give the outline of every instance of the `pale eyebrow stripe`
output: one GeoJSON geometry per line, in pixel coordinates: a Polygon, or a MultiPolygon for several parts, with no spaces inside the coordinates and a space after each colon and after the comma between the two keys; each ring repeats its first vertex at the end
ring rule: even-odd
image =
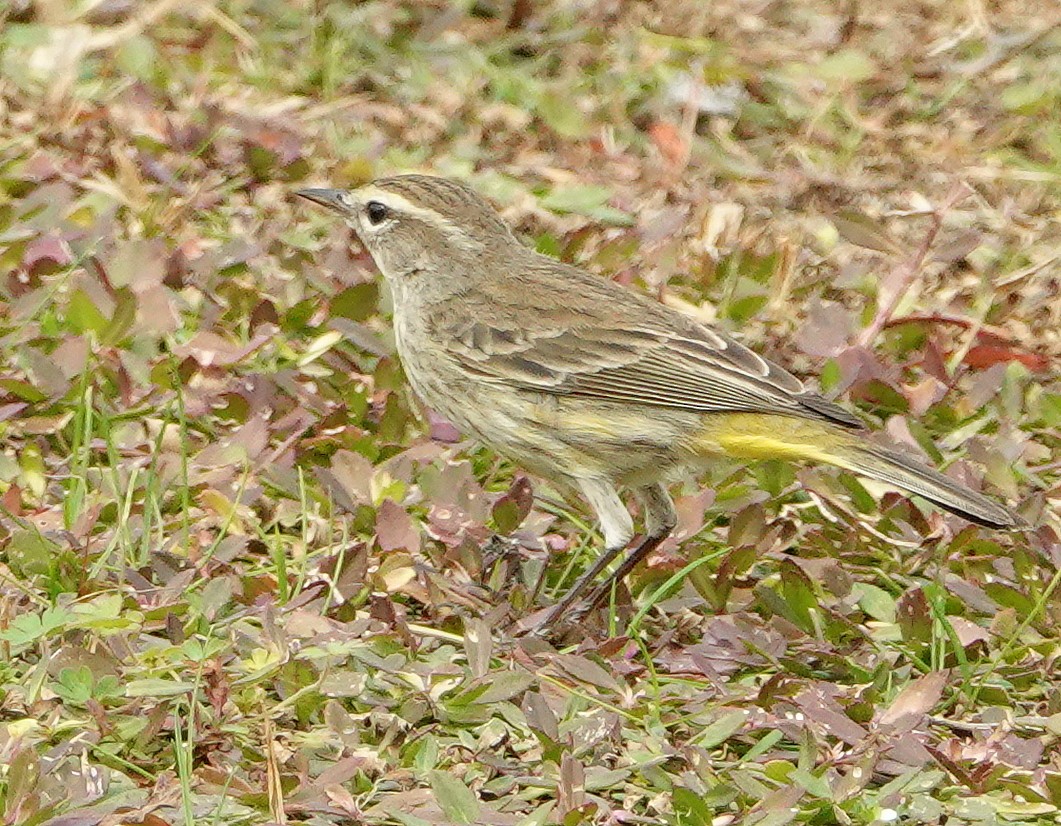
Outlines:
{"type": "Polygon", "coordinates": [[[385,189],[369,185],[359,190],[358,194],[364,202],[375,200],[380,202],[397,212],[419,218],[439,227],[456,241],[467,248],[475,248],[482,246],[467,234],[462,228],[447,217],[432,209],[416,203],[401,195],[385,189]]]}

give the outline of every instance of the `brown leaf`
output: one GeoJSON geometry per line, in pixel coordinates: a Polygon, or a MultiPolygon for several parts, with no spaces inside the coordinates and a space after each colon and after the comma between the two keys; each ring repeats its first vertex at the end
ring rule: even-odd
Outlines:
{"type": "Polygon", "coordinates": [[[949,676],[948,672],[938,671],[927,674],[904,687],[879,719],[879,724],[900,731],[908,731],[916,727],[925,714],[933,708],[939,701],[949,676]]]}
{"type": "Polygon", "coordinates": [[[528,477],[519,474],[514,480],[508,491],[496,500],[492,509],[492,514],[499,533],[508,534],[516,530],[529,514],[533,504],[533,489],[528,477]]]}
{"type": "Polygon", "coordinates": [[[964,363],[976,369],[985,369],[997,364],[1015,361],[1019,362],[1033,372],[1044,372],[1050,367],[1050,360],[1046,355],[1035,353],[1010,345],[986,344],[977,344],[970,348],[964,359],[964,363]]]}
{"type": "Polygon", "coordinates": [[[489,673],[493,642],[490,624],[481,618],[466,620],[463,639],[465,653],[473,678],[482,678],[489,673]]]}
{"type": "Polygon", "coordinates": [[[448,420],[433,411],[427,410],[427,417],[430,428],[430,437],[435,441],[447,444],[455,444],[461,440],[461,435],[459,430],[448,420]]]}
{"type": "Polygon", "coordinates": [[[556,656],[554,660],[561,668],[578,681],[616,692],[621,692],[621,687],[612,675],[594,661],[581,656],[564,654],[556,656]]]}
{"type": "Polygon", "coordinates": [[[340,484],[354,505],[371,503],[372,499],[371,492],[371,481],[374,471],[372,464],[366,457],[359,453],[343,449],[336,452],[332,458],[331,473],[340,484]]]}
{"type": "Polygon", "coordinates": [[[987,643],[992,638],[989,630],[981,626],[962,617],[956,616],[949,616],[948,620],[955,632],[962,647],[968,647],[978,642],[982,642],[987,643]]]}
{"type": "Polygon", "coordinates": [[[380,548],[384,551],[405,550],[415,552],[419,550],[420,544],[420,534],[419,529],[407,512],[399,505],[392,500],[386,499],[379,506],[376,517],[376,533],[380,548]]]}
{"type": "Polygon", "coordinates": [[[880,222],[862,213],[845,210],[833,215],[831,220],[841,237],[849,242],[858,246],[891,255],[899,253],[899,246],[890,236],[880,222]]]}
{"type": "Polygon", "coordinates": [[[22,265],[29,274],[36,275],[42,275],[54,272],[72,263],[74,259],[69,246],[63,239],[52,235],[48,235],[33,239],[26,247],[22,260],[22,265]]]}
{"type": "Polygon", "coordinates": [[[270,340],[269,335],[257,335],[245,344],[234,342],[216,333],[201,331],[185,344],[174,348],[174,353],[180,358],[191,357],[205,368],[214,365],[225,366],[239,362],[270,340]]]}
{"type": "Polygon", "coordinates": [[[533,730],[541,732],[545,736],[554,741],[559,739],[558,721],[554,712],[543,695],[538,692],[527,692],[524,697],[522,709],[529,725],[533,730]]]}
{"type": "Polygon", "coordinates": [[[115,288],[129,287],[137,293],[162,283],[166,267],[166,245],[159,239],[133,239],[123,243],[118,250],[104,265],[110,285],[115,288]]]}
{"type": "Polygon", "coordinates": [[[561,759],[559,782],[557,792],[558,813],[563,821],[564,815],[582,807],[588,800],[585,787],[585,771],[582,763],[568,753],[564,753],[561,759]]]}
{"type": "Polygon", "coordinates": [[[897,620],[904,640],[908,643],[915,643],[926,644],[931,640],[932,626],[931,612],[924,591],[920,588],[914,588],[901,595],[897,602],[897,620]]]}
{"type": "Polygon", "coordinates": [[[856,745],[864,741],[868,735],[867,730],[850,718],[835,699],[825,695],[820,685],[803,690],[794,700],[796,704],[804,713],[807,718],[825,729],[826,733],[851,745],[856,745]]]}
{"type": "Polygon", "coordinates": [[[650,126],[648,132],[653,143],[667,162],[673,165],[679,165],[685,161],[688,151],[687,143],[675,125],[661,121],[655,121],[650,126]]]}
{"type": "Polygon", "coordinates": [[[821,358],[837,356],[846,349],[848,340],[853,336],[855,325],[855,313],[836,302],[814,300],[809,305],[805,322],[801,324],[796,333],[796,342],[802,351],[810,355],[821,358]]]}
{"type": "Polygon", "coordinates": [[[983,239],[983,234],[977,230],[970,229],[932,250],[932,258],[937,261],[948,263],[953,263],[963,260],[979,246],[983,239]]]}

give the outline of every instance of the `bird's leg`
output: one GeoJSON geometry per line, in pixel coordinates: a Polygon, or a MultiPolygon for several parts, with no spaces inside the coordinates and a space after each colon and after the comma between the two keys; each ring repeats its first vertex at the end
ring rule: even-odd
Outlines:
{"type": "MultiPolygon", "coordinates": [[[[588,586],[627,548],[630,538],[628,533],[622,545],[609,543],[608,523],[605,514],[610,513],[617,522],[627,526],[632,534],[632,523],[622,521],[614,509],[608,511],[598,506],[605,503],[592,499],[583,485],[583,491],[600,516],[606,539],[606,549],[589,571],[585,573],[562,599],[552,609],[542,622],[542,627],[551,625],[563,618],[575,620],[601,602],[611,591],[613,583],[619,582],[667,538],[677,524],[677,515],[671,498],[663,485],[659,483],[636,489],[634,494],[642,506],[645,526],[645,536],[629,552],[615,571],[591,593],[590,597],[569,617],[565,617],[588,586]]],[[[622,512],[629,521],[629,514],[623,506],[622,512]]],[[[621,505],[617,495],[610,489],[615,499],[621,505]]],[[[613,533],[616,540],[623,534],[613,533]]]]}
{"type": "MultiPolygon", "coordinates": [[[[616,547],[606,548],[591,569],[584,573],[575,584],[564,596],[559,602],[555,604],[541,623],[541,627],[546,627],[554,624],[566,614],[577,601],[581,595],[611,563],[616,558],[626,549],[626,545],[616,547]]],[[[635,553],[640,549],[640,545],[635,548],[635,553]]],[[[582,610],[579,615],[586,612],[582,610]]]]}
{"type": "Polygon", "coordinates": [[[520,554],[520,544],[515,538],[493,534],[484,545],[482,551],[482,567],[479,579],[481,583],[495,591],[508,589],[503,587],[499,589],[496,584],[504,586],[511,581],[510,571],[518,561],[520,554]]]}
{"type": "Polygon", "coordinates": [[[605,541],[605,550],[590,569],[580,577],[576,583],[550,611],[542,621],[540,627],[552,625],[566,613],[586,589],[628,546],[634,534],[632,518],[613,485],[605,480],[590,479],[580,481],[579,485],[584,496],[598,516],[605,541]]]}
{"type": "Polygon", "coordinates": [[[656,535],[646,534],[639,543],[633,547],[617,569],[603,582],[598,587],[594,589],[579,610],[578,617],[594,608],[608,597],[614,584],[618,583],[669,536],[669,531],[656,535]]]}
{"type": "Polygon", "coordinates": [[[628,574],[669,536],[677,524],[677,515],[671,498],[664,487],[659,483],[634,490],[634,494],[642,506],[645,525],[645,536],[628,554],[617,569],[591,593],[586,602],[585,610],[590,610],[608,596],[614,583],[619,582],[628,574]]]}

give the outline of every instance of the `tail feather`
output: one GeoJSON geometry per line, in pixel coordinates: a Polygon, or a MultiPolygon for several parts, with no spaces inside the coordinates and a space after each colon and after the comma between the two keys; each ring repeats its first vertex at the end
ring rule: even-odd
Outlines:
{"type": "Polygon", "coordinates": [[[940,507],[976,523],[996,528],[1024,528],[1028,525],[1020,516],[1002,505],[900,452],[870,443],[863,437],[834,423],[799,417],[745,413],[707,417],[693,446],[698,454],[708,456],[718,452],[739,458],[804,460],[827,463],[888,483],[908,492],[919,495],[940,507]]]}
{"type": "Polygon", "coordinates": [[[860,445],[848,451],[837,464],[856,473],[894,485],[911,493],[919,495],[940,507],[975,523],[995,528],[1013,528],[1028,527],[1024,519],[1010,509],[956,482],[938,471],[896,451],[873,445],[860,445]]]}

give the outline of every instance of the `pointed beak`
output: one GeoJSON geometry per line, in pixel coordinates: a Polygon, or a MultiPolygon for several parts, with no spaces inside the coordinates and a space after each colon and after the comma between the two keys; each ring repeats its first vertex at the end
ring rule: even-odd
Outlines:
{"type": "Polygon", "coordinates": [[[349,207],[345,204],[341,198],[343,191],[338,189],[318,188],[311,188],[295,191],[296,195],[333,211],[345,214],[349,213],[349,207]]]}

